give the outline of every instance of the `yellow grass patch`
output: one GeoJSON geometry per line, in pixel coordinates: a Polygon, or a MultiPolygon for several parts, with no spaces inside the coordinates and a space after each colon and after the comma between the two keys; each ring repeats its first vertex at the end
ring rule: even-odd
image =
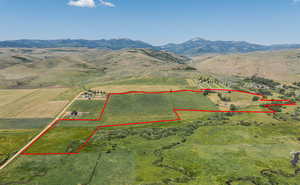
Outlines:
{"type": "Polygon", "coordinates": [[[226,102],[222,102],[218,96],[217,93],[210,93],[208,96],[209,99],[215,104],[217,104],[219,109],[223,111],[225,111],[229,110],[230,103],[228,106],[226,102]]]}
{"type": "Polygon", "coordinates": [[[186,79],[186,80],[189,85],[189,86],[193,87],[197,87],[197,82],[196,84],[195,80],[191,79],[186,79]]]}
{"type": "Polygon", "coordinates": [[[1,90],[0,92],[3,97],[1,96],[0,101],[4,97],[8,97],[10,99],[0,105],[0,118],[48,118],[53,117],[61,111],[64,106],[69,102],[67,101],[53,101],[58,95],[67,89],[61,88],[48,88],[46,89],[36,89],[24,90],[24,92],[21,90],[1,90]]]}
{"type": "Polygon", "coordinates": [[[39,104],[38,104],[27,109],[25,111],[21,113],[16,116],[18,118],[48,118],[53,117],[59,113],[63,107],[67,105],[68,101],[48,101],[50,102],[46,102],[39,104]]]}
{"type": "Polygon", "coordinates": [[[0,90],[0,106],[4,106],[4,105],[12,103],[20,98],[21,98],[34,92],[35,91],[37,90],[35,89],[27,89],[23,90],[0,90]]]}
{"type": "Polygon", "coordinates": [[[107,93],[115,93],[131,91],[163,91],[174,90],[178,90],[183,89],[179,86],[171,85],[107,85],[105,86],[101,86],[93,88],[93,90],[101,90],[106,92],[107,93]]]}

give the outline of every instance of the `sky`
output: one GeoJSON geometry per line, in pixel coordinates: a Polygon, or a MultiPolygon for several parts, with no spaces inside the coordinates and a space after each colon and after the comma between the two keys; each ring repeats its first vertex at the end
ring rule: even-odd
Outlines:
{"type": "Polygon", "coordinates": [[[247,41],[262,44],[300,43],[300,0],[0,0],[0,40],[35,39],[88,39],[92,40],[96,39],[125,38],[144,41],[156,45],[160,45],[168,43],[179,43],[197,37],[212,40],[224,40],[247,41]]]}

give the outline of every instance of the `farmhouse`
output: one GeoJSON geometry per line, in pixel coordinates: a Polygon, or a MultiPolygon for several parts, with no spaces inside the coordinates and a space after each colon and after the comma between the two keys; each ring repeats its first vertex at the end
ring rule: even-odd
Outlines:
{"type": "Polygon", "coordinates": [[[70,114],[70,116],[78,116],[78,112],[76,111],[72,111],[70,114]]]}

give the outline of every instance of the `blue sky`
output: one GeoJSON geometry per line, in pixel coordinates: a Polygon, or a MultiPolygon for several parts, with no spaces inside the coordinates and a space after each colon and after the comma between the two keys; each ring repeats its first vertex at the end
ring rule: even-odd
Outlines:
{"type": "Polygon", "coordinates": [[[172,42],[182,42],[195,37],[200,37],[212,40],[243,40],[263,44],[300,43],[300,0],[265,0],[104,0],[32,0],[0,0],[0,40],[27,39],[49,39],[72,38],[95,39],[108,38],[128,38],[145,41],[157,45],[172,42]]]}

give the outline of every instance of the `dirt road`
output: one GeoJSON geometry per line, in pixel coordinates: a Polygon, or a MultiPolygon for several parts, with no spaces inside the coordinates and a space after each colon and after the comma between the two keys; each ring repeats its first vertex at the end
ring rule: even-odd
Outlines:
{"type": "Polygon", "coordinates": [[[22,148],[14,155],[3,164],[0,168],[1,171],[3,169],[9,164],[23,152],[27,147],[33,143],[42,135],[51,127],[56,123],[56,122],[64,113],[70,106],[80,95],[83,92],[81,92],[70,102],[69,103],[61,112],[54,120],[50,123],[35,137],[27,144],[22,148]]]}

